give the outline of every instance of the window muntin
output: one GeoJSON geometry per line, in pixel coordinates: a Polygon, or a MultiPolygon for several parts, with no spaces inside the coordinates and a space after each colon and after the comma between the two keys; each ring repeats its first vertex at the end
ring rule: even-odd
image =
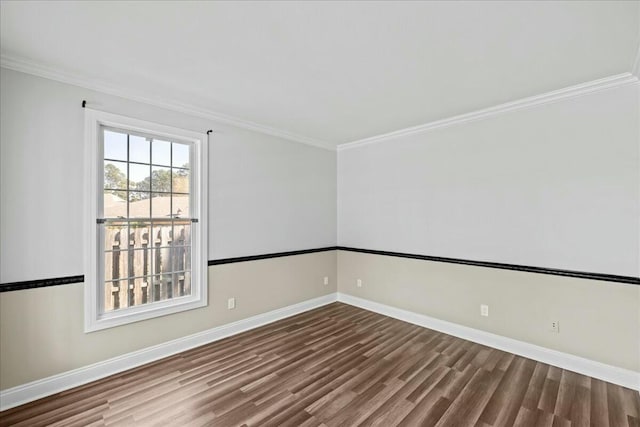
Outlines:
{"type": "Polygon", "coordinates": [[[193,145],[177,141],[168,141],[164,138],[138,135],[124,130],[101,127],[103,145],[104,179],[103,201],[104,247],[102,263],[104,273],[102,313],[191,295],[191,223],[189,212],[191,190],[189,176],[193,145]]]}
{"type": "Polygon", "coordinates": [[[191,221],[174,219],[165,221],[159,220],[148,221],[122,222],[116,220],[105,222],[105,247],[103,252],[104,296],[102,309],[104,313],[129,307],[191,295],[191,221]]]}
{"type": "Polygon", "coordinates": [[[207,306],[207,262],[206,247],[207,225],[205,210],[207,203],[207,135],[85,108],[86,151],[86,240],[85,331],[89,332],[200,307],[207,306]]]}

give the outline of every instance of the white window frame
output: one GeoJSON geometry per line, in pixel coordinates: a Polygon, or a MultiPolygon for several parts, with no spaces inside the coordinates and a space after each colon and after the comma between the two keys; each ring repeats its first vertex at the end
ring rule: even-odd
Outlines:
{"type": "Polygon", "coordinates": [[[85,320],[85,332],[90,332],[206,306],[208,285],[207,268],[207,197],[208,165],[207,134],[195,132],[123,116],[85,108],[85,243],[85,287],[84,298],[85,320]],[[104,256],[104,246],[101,242],[104,228],[98,221],[102,212],[103,194],[103,147],[101,130],[103,126],[122,130],[151,135],[193,144],[191,163],[191,218],[197,219],[197,223],[192,223],[192,250],[191,295],[116,310],[112,312],[102,313],[102,287],[104,283],[104,275],[100,270],[99,258],[104,256]]]}

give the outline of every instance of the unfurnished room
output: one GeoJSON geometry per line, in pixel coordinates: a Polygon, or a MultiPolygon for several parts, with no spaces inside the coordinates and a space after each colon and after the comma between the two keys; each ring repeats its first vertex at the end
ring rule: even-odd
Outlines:
{"type": "Polygon", "coordinates": [[[0,426],[261,426],[640,427],[640,1],[0,1],[0,426]]]}

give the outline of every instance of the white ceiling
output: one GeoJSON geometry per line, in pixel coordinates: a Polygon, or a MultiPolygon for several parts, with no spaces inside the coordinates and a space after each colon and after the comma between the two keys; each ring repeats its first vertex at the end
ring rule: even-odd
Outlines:
{"type": "Polygon", "coordinates": [[[591,1],[545,2],[118,2],[1,2],[1,51],[3,58],[22,59],[74,75],[112,85],[135,94],[173,101],[251,121],[269,127],[334,144],[348,142],[409,127],[631,70],[640,39],[640,2],[591,1]]]}

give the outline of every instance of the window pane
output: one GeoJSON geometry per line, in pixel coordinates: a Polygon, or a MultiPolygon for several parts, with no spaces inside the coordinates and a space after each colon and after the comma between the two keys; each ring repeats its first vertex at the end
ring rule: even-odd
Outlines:
{"type": "Polygon", "coordinates": [[[129,230],[130,230],[130,240],[129,244],[131,249],[145,249],[149,247],[149,239],[151,227],[151,223],[147,221],[140,221],[138,222],[131,222],[129,230]]]}
{"type": "Polygon", "coordinates": [[[168,273],[172,271],[171,252],[172,247],[160,247],[152,249],[152,273],[156,275],[159,274],[168,273]]]}
{"type": "Polygon", "coordinates": [[[141,283],[142,303],[144,304],[153,301],[152,290],[152,277],[148,276],[141,279],[140,278],[141,283]]]}
{"type": "Polygon", "coordinates": [[[155,192],[171,192],[171,169],[167,167],[152,166],[151,185],[151,190],[155,192]]]}
{"type": "Polygon", "coordinates": [[[154,139],[152,143],[152,163],[154,164],[166,166],[171,166],[171,143],[167,141],[157,140],[154,139]]]}
{"type": "Polygon", "coordinates": [[[105,282],[104,291],[104,311],[107,312],[123,308],[123,303],[126,302],[122,296],[126,293],[127,281],[123,280],[121,281],[105,282]]]}
{"type": "Polygon", "coordinates": [[[152,276],[151,279],[150,283],[151,289],[149,290],[150,296],[151,301],[160,301],[162,297],[162,283],[161,278],[158,274],[158,276],[152,276]]]}
{"type": "Polygon", "coordinates": [[[141,254],[141,251],[129,250],[123,255],[127,255],[127,273],[126,277],[131,278],[137,276],[141,271],[140,266],[135,263],[137,257],[140,258],[137,255],[141,254]]]}
{"type": "Polygon", "coordinates": [[[123,133],[115,132],[104,129],[104,158],[118,160],[127,161],[127,135],[123,133]]]}
{"type": "Polygon", "coordinates": [[[104,190],[104,218],[117,218],[121,217],[123,218],[127,216],[127,191],[104,190]]]}
{"type": "Polygon", "coordinates": [[[191,245],[191,223],[183,223],[175,222],[173,230],[173,245],[191,245]]]}
{"type": "Polygon", "coordinates": [[[127,189],[127,162],[111,161],[104,161],[104,184],[103,188],[114,189],[127,189]]]}
{"type": "Polygon", "coordinates": [[[151,286],[149,286],[152,277],[139,277],[129,281],[129,287],[130,297],[133,297],[133,304],[128,305],[138,305],[145,304],[151,301],[150,292],[151,286]]]}
{"type": "Polygon", "coordinates": [[[152,218],[171,218],[171,198],[170,194],[160,194],[152,193],[151,205],[152,209],[152,218]]]}
{"type": "Polygon", "coordinates": [[[150,207],[150,192],[130,192],[129,197],[129,218],[149,218],[151,210],[150,207]]]}
{"type": "Polygon", "coordinates": [[[172,248],[169,246],[170,242],[167,236],[171,233],[166,227],[154,227],[154,236],[163,236],[160,238],[155,239],[155,244],[151,254],[152,262],[152,269],[151,273],[157,276],[158,274],[169,273],[172,271],[172,248]]]}
{"type": "MultiPolygon", "coordinates": [[[[142,303],[143,297],[143,284],[149,277],[144,277],[143,264],[143,259],[149,250],[128,250],[128,259],[129,277],[126,284],[126,301],[121,305],[128,307],[136,306],[142,303]]],[[[133,232],[131,236],[133,238],[133,232]]],[[[144,290],[146,291],[146,286],[144,290]]]]}
{"type": "Polygon", "coordinates": [[[127,241],[128,224],[124,222],[122,223],[112,223],[106,224],[104,228],[104,250],[122,250],[126,249],[128,244],[127,241]]]}
{"type": "Polygon", "coordinates": [[[105,252],[105,262],[104,277],[105,281],[109,281],[123,279],[129,277],[129,251],[125,250],[117,250],[109,252],[105,252]]]}
{"type": "Polygon", "coordinates": [[[174,278],[174,274],[170,273],[171,274],[164,274],[161,278],[163,282],[166,294],[165,295],[165,299],[171,299],[176,296],[176,292],[174,278]]]}
{"type": "Polygon", "coordinates": [[[172,208],[173,216],[177,218],[181,217],[186,218],[190,217],[190,199],[189,195],[172,195],[172,208]]]}
{"type": "Polygon", "coordinates": [[[185,272],[179,272],[174,274],[174,282],[176,285],[177,290],[175,295],[180,296],[191,295],[191,272],[187,271],[185,272]]]}
{"type": "Polygon", "coordinates": [[[190,168],[190,145],[186,144],[178,143],[172,143],[172,166],[177,167],[190,168]]]}
{"type": "Polygon", "coordinates": [[[172,171],[172,191],[182,193],[190,193],[190,182],[189,171],[188,169],[174,168],[172,171]]]}
{"type": "Polygon", "coordinates": [[[177,272],[189,270],[191,269],[191,250],[190,246],[173,246],[173,270],[177,272]]]}
{"type": "Polygon", "coordinates": [[[174,290],[173,274],[164,274],[160,275],[156,275],[152,277],[152,287],[153,301],[160,301],[170,299],[177,295],[174,290]]]}
{"type": "Polygon", "coordinates": [[[129,161],[131,162],[150,163],[150,142],[145,138],[139,136],[131,135],[129,137],[129,161]]]}
{"type": "Polygon", "coordinates": [[[154,222],[152,228],[152,241],[149,243],[155,248],[169,248],[172,244],[172,226],[170,222],[162,223],[154,222]]]}
{"type": "Polygon", "coordinates": [[[148,191],[150,190],[150,184],[151,180],[150,175],[151,170],[150,165],[129,164],[129,187],[131,190],[148,191]]]}
{"type": "Polygon", "coordinates": [[[142,249],[136,250],[137,255],[135,259],[136,265],[136,277],[141,276],[146,277],[152,274],[153,259],[152,258],[152,251],[151,247],[142,249]]]}

